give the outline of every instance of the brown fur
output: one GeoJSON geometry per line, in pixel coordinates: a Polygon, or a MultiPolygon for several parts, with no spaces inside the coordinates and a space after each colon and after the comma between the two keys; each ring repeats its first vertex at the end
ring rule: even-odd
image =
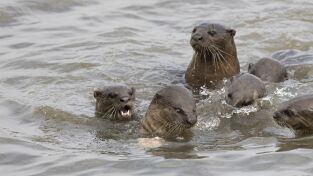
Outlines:
{"type": "Polygon", "coordinates": [[[258,77],[264,81],[275,82],[280,82],[284,81],[288,79],[288,75],[285,66],[278,61],[273,59],[267,58],[263,58],[254,64],[250,63],[248,68],[248,72],[258,77]]]}
{"type": "Polygon", "coordinates": [[[151,136],[157,136],[165,138],[174,138],[182,135],[184,131],[192,127],[197,121],[196,109],[196,105],[190,92],[186,88],[178,86],[170,86],[158,91],[151,102],[144,118],[142,121],[142,132],[151,136]]]}
{"type": "Polygon", "coordinates": [[[288,127],[294,130],[298,130],[306,132],[313,132],[313,94],[308,94],[310,95],[305,95],[294,98],[288,101],[283,103],[276,112],[275,112],[273,117],[279,125],[288,127]]]}
{"type": "Polygon", "coordinates": [[[258,98],[260,98],[264,96],[266,92],[265,86],[262,80],[255,76],[251,74],[247,73],[243,73],[233,77],[231,80],[231,84],[230,85],[227,89],[227,94],[226,99],[227,103],[232,105],[236,107],[240,107],[249,105],[253,103],[258,98]]]}
{"type": "Polygon", "coordinates": [[[100,89],[94,91],[94,97],[96,100],[96,109],[95,107],[96,112],[95,113],[97,117],[108,118],[106,119],[115,120],[128,120],[132,118],[133,116],[133,103],[135,99],[135,89],[129,87],[125,85],[118,85],[114,86],[107,86],[100,89]],[[123,115],[122,112],[126,112],[127,115],[123,115]]]}
{"type": "Polygon", "coordinates": [[[222,79],[228,78],[237,74],[240,72],[240,67],[239,62],[237,56],[236,48],[234,40],[235,30],[227,28],[219,24],[209,24],[205,23],[198,26],[196,26],[191,35],[190,43],[195,52],[186,72],[185,77],[187,83],[194,88],[198,88],[202,86],[205,86],[209,88],[215,88],[222,79]]]}

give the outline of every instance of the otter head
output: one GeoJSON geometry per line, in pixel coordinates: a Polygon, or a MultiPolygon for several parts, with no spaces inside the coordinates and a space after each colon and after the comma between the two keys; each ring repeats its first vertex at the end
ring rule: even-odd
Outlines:
{"type": "MultiPolygon", "coordinates": [[[[190,43],[193,48],[196,52],[211,52],[223,54],[224,48],[233,47],[234,47],[234,42],[233,38],[237,32],[233,29],[227,28],[222,25],[218,24],[215,24],[203,23],[193,29],[191,36],[190,43]]],[[[232,53],[227,53],[230,54],[234,54],[232,53]]]]}
{"type": "Polygon", "coordinates": [[[230,86],[227,89],[226,102],[231,105],[237,107],[241,107],[253,104],[256,99],[264,96],[265,94],[265,86],[263,82],[257,77],[253,75],[247,73],[243,73],[232,77],[230,86]]]}
{"type": "Polygon", "coordinates": [[[191,36],[190,43],[194,51],[195,51],[192,60],[189,65],[186,72],[185,77],[187,83],[191,86],[195,88],[199,88],[202,86],[209,88],[214,88],[219,85],[220,81],[224,79],[224,78],[228,78],[237,74],[240,72],[240,67],[239,62],[237,56],[236,45],[235,47],[234,37],[236,33],[234,29],[227,28],[222,25],[218,24],[213,24],[203,23],[193,29],[191,36]]]}
{"type": "Polygon", "coordinates": [[[132,118],[133,114],[133,103],[135,99],[135,89],[124,85],[121,85],[117,86],[107,86],[102,89],[94,91],[94,97],[96,100],[96,116],[106,118],[113,120],[128,120],[132,118]]]}
{"type": "Polygon", "coordinates": [[[273,117],[276,122],[280,125],[282,126],[291,128],[295,130],[303,129],[307,126],[302,122],[306,122],[299,117],[297,117],[296,113],[297,112],[289,109],[285,109],[283,110],[282,110],[275,112],[273,117]]]}
{"type": "Polygon", "coordinates": [[[174,138],[181,135],[183,131],[190,128],[196,124],[197,120],[196,109],[196,105],[194,100],[190,92],[186,88],[178,86],[170,86],[158,91],[154,97],[142,122],[143,128],[144,130],[152,135],[155,135],[166,138],[174,138]]]}
{"type": "Polygon", "coordinates": [[[306,95],[300,96],[283,103],[274,114],[273,117],[274,119],[279,125],[290,128],[294,130],[297,130],[297,132],[308,132],[312,133],[313,131],[313,96],[312,94],[308,94],[306,95]]]}
{"type": "Polygon", "coordinates": [[[258,77],[264,81],[275,82],[280,82],[284,81],[288,79],[288,74],[285,66],[278,61],[270,58],[263,58],[258,61],[255,64],[251,63],[248,66],[248,72],[258,77]]]}

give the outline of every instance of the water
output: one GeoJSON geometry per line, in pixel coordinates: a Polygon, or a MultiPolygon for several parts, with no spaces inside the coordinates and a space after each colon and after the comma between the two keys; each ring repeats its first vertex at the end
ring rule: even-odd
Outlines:
{"type": "Polygon", "coordinates": [[[291,131],[277,127],[271,120],[271,114],[280,103],[295,96],[312,92],[313,88],[313,3],[309,0],[277,0],[266,3],[260,0],[251,0],[231,1],[227,0],[209,1],[143,0],[139,1],[121,0],[109,1],[89,0],[4,0],[0,2],[0,82],[0,171],[8,176],[25,175],[182,175],[272,175],[305,176],[313,174],[312,136],[294,137],[291,131]],[[137,100],[138,118],[142,117],[154,93],[165,85],[182,83],[182,75],[191,59],[193,52],[189,44],[189,37],[194,25],[206,21],[220,22],[237,30],[235,39],[242,71],[246,71],[248,63],[257,61],[261,57],[272,56],[287,64],[290,80],[280,84],[267,83],[268,95],[253,105],[242,109],[234,109],[225,104],[222,97],[225,90],[203,90],[201,97],[196,95],[199,117],[199,122],[193,130],[194,136],[190,142],[167,142],[160,139],[137,139],[138,120],[127,123],[112,123],[108,121],[94,118],[94,101],[92,93],[95,88],[116,83],[125,83],[137,88],[137,100]]]}

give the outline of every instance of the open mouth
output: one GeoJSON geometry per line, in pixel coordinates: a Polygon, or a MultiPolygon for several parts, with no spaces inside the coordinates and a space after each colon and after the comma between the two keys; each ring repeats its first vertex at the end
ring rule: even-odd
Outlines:
{"type": "Polygon", "coordinates": [[[124,105],[126,106],[122,107],[121,111],[120,109],[120,114],[122,118],[124,118],[128,119],[132,116],[131,107],[128,105],[124,105]]]}

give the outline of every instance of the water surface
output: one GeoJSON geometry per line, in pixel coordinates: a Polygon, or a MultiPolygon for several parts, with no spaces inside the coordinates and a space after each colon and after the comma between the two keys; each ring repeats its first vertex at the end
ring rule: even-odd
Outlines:
{"type": "Polygon", "coordinates": [[[277,127],[271,120],[271,115],[280,103],[298,95],[313,92],[313,3],[309,0],[277,0],[266,3],[260,0],[221,1],[205,0],[190,1],[164,0],[117,0],[113,1],[87,0],[9,0],[0,2],[0,82],[0,111],[2,115],[0,119],[0,170],[8,176],[25,175],[172,175],[261,175],[307,176],[313,174],[312,137],[294,137],[291,131],[277,127]],[[182,76],[191,59],[193,52],[189,44],[190,33],[195,25],[205,21],[219,22],[237,30],[235,40],[242,71],[246,72],[248,63],[256,61],[262,57],[271,56],[287,64],[290,80],[278,84],[266,83],[268,95],[253,105],[240,109],[234,109],[226,105],[223,100],[224,90],[204,90],[201,97],[197,96],[199,121],[193,130],[194,136],[190,142],[165,142],[159,139],[139,140],[136,137],[138,122],[116,123],[94,118],[94,105],[93,92],[95,88],[116,83],[124,83],[137,88],[137,100],[138,118],[142,118],[151,99],[155,92],[166,85],[179,84],[184,80],[182,76]],[[147,148],[146,144],[157,144],[147,148]]]}

